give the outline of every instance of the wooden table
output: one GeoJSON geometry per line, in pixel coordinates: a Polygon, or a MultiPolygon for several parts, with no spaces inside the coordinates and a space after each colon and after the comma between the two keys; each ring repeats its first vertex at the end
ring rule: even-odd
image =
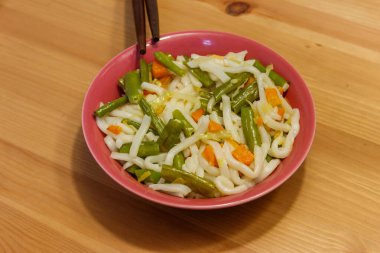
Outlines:
{"type": "MultiPolygon", "coordinates": [[[[195,1],[179,1],[159,0],[161,33],[185,30],[202,29],[230,32],[252,38],[269,46],[289,60],[300,72],[306,81],[314,97],[317,114],[317,130],[315,140],[306,162],[291,179],[274,192],[260,199],[238,207],[213,211],[186,211],[155,205],[133,196],[110,179],[95,162],[85,145],[81,128],[81,107],[84,95],[93,77],[109,59],[135,41],[130,0],[0,0],[0,252],[169,252],[356,252],[380,252],[380,158],[380,8],[377,0],[354,1],[258,0],[242,0],[250,5],[240,16],[226,15],[226,5],[232,1],[213,0],[195,1]]],[[[230,7],[228,11],[232,14],[245,8],[230,7]]]]}

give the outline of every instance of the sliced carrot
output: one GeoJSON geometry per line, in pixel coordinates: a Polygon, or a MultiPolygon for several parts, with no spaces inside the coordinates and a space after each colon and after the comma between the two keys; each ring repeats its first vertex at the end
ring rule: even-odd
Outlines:
{"type": "Polygon", "coordinates": [[[285,109],[281,106],[279,106],[277,112],[279,116],[280,114],[282,120],[282,118],[283,118],[285,113],[285,109]]]}
{"type": "Polygon", "coordinates": [[[211,132],[217,132],[223,130],[224,130],[223,126],[212,120],[210,120],[208,127],[208,131],[211,132]]]}
{"type": "Polygon", "coordinates": [[[217,163],[215,155],[213,149],[210,145],[207,145],[205,149],[202,153],[202,156],[207,160],[209,164],[215,167],[217,166],[217,163]]]}
{"type": "Polygon", "coordinates": [[[277,106],[281,104],[281,100],[280,99],[278,96],[276,88],[266,88],[265,91],[266,97],[269,103],[273,106],[277,106]]]}
{"type": "Polygon", "coordinates": [[[253,162],[254,158],[254,154],[249,150],[248,150],[247,146],[242,144],[243,145],[239,145],[232,153],[233,157],[237,160],[243,163],[248,166],[253,162]]]}
{"type": "Polygon", "coordinates": [[[281,95],[283,95],[284,91],[283,87],[279,86],[276,86],[279,91],[281,95]]]}
{"type": "Polygon", "coordinates": [[[143,95],[146,96],[150,94],[156,94],[156,93],[151,91],[145,90],[143,90],[143,95]]]}
{"type": "Polygon", "coordinates": [[[119,126],[115,125],[111,125],[106,129],[109,131],[117,135],[121,133],[122,132],[122,128],[119,126]]]}
{"type": "Polygon", "coordinates": [[[244,87],[246,87],[250,84],[255,81],[255,78],[252,76],[250,76],[248,80],[247,80],[243,86],[244,87]]]}
{"type": "Polygon", "coordinates": [[[239,145],[237,142],[230,138],[226,140],[228,141],[228,143],[232,145],[232,146],[235,150],[239,145]]]}
{"type": "Polygon", "coordinates": [[[166,75],[168,76],[165,76],[159,79],[160,82],[162,86],[166,86],[170,84],[173,79],[171,75],[166,75]]]}
{"type": "Polygon", "coordinates": [[[194,111],[191,115],[194,120],[194,121],[198,122],[201,117],[205,112],[206,111],[202,108],[197,109],[199,110],[194,111]]]}
{"type": "Polygon", "coordinates": [[[262,117],[257,117],[259,118],[255,118],[257,119],[255,120],[257,125],[260,126],[264,125],[263,124],[263,120],[262,117]]]}
{"type": "Polygon", "coordinates": [[[152,73],[153,77],[158,79],[163,77],[166,76],[170,75],[170,73],[168,69],[160,63],[159,62],[155,60],[152,64],[152,73]]]}

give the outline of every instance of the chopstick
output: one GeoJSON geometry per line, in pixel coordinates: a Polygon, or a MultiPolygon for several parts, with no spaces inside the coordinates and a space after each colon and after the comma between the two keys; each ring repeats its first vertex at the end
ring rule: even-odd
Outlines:
{"type": "Polygon", "coordinates": [[[154,43],[159,41],[159,18],[158,13],[157,0],[145,0],[146,8],[147,6],[147,11],[152,37],[153,44],[154,43]]]}
{"type": "Polygon", "coordinates": [[[146,40],[145,36],[146,32],[145,27],[145,20],[144,1],[142,0],[133,0],[132,5],[133,3],[133,8],[135,27],[138,45],[138,47],[140,54],[145,54],[146,50],[146,40]]]}
{"type": "Polygon", "coordinates": [[[145,17],[145,4],[146,4],[149,23],[152,35],[152,42],[155,43],[159,41],[159,22],[158,13],[157,0],[142,0],[133,0],[132,5],[133,3],[133,10],[135,25],[136,34],[139,52],[142,55],[146,53],[146,40],[145,17]]]}

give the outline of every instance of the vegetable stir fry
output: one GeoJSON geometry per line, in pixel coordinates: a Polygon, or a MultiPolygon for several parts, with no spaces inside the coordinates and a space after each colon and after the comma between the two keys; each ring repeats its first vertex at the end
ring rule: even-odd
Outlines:
{"type": "Polygon", "coordinates": [[[153,63],[140,60],[140,68],[127,73],[118,82],[125,94],[116,100],[101,105],[95,112],[96,122],[101,131],[106,135],[104,139],[105,143],[111,151],[111,157],[121,162],[124,169],[149,188],[179,197],[196,198],[210,198],[240,193],[257,184],[270,175],[280,163],[282,159],[287,157],[292,150],[293,143],[299,131],[299,110],[291,107],[285,98],[289,83],[274,70],[272,65],[266,66],[254,59],[245,59],[247,51],[236,53],[231,52],[224,56],[216,55],[201,56],[196,54],[175,57],[163,52],[155,52],[153,63]]]}

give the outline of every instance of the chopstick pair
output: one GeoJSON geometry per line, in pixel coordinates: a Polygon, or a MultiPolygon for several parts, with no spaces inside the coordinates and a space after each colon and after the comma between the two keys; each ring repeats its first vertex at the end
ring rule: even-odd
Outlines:
{"type": "Polygon", "coordinates": [[[155,43],[159,41],[159,22],[158,13],[157,0],[133,0],[132,5],[133,3],[133,10],[135,25],[137,39],[139,51],[140,54],[146,54],[146,39],[145,18],[145,7],[146,5],[147,12],[150,28],[152,35],[152,43],[155,43]]]}

